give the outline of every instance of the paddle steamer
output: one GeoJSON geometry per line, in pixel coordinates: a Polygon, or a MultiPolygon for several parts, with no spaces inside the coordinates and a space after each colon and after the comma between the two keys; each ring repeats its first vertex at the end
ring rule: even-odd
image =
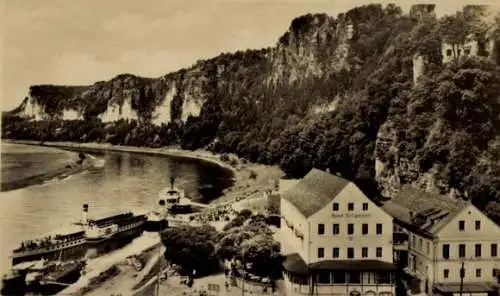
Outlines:
{"type": "Polygon", "coordinates": [[[84,213],[85,215],[83,220],[84,234],[86,243],[91,244],[100,243],[112,239],[125,236],[142,230],[147,219],[146,215],[142,214],[137,215],[131,212],[125,212],[97,219],[88,219],[86,215],[88,211],[88,205],[84,204],[84,213]]]}

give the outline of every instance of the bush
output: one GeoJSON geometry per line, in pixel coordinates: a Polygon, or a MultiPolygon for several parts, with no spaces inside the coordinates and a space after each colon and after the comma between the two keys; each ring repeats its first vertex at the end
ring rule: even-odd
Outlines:
{"type": "Polygon", "coordinates": [[[238,165],[238,160],[235,158],[231,158],[229,162],[231,166],[235,167],[236,166],[238,165]]]}
{"type": "Polygon", "coordinates": [[[226,162],[230,161],[229,160],[229,156],[227,154],[223,154],[220,156],[220,160],[226,162]]]}
{"type": "Polygon", "coordinates": [[[245,209],[241,210],[238,214],[238,216],[240,216],[244,218],[245,220],[249,218],[253,215],[252,211],[247,209],[245,209]]]}
{"type": "Polygon", "coordinates": [[[233,228],[238,227],[243,225],[247,219],[247,218],[240,216],[238,216],[236,217],[223,227],[223,231],[227,231],[233,228]]]}

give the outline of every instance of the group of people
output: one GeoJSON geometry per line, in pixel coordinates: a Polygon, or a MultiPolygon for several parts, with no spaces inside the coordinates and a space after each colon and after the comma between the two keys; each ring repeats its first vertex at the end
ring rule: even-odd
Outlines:
{"type": "Polygon", "coordinates": [[[203,211],[199,214],[194,216],[194,221],[202,223],[205,223],[217,221],[224,221],[224,220],[228,221],[231,219],[231,215],[233,215],[236,213],[233,209],[231,204],[227,203],[227,204],[217,206],[203,211]]]}
{"type": "Polygon", "coordinates": [[[44,247],[53,245],[53,241],[51,236],[48,236],[41,239],[33,240],[26,241],[21,243],[20,250],[31,249],[35,249],[40,247],[44,247]]]}

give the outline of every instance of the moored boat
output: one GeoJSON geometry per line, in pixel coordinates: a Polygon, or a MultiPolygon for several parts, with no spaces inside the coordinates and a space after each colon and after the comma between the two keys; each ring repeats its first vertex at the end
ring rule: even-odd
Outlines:
{"type": "Polygon", "coordinates": [[[42,275],[39,281],[41,291],[52,294],[56,293],[64,288],[64,287],[74,283],[80,278],[81,272],[85,265],[85,261],[69,261],[67,262],[59,262],[54,269],[42,275]]]}
{"type": "Polygon", "coordinates": [[[85,239],[88,244],[100,243],[119,236],[128,234],[141,229],[146,221],[146,215],[141,214],[137,215],[131,212],[125,212],[97,219],[87,219],[88,205],[84,203],[83,207],[84,213],[83,225],[85,233],[85,239]]]}
{"type": "Polygon", "coordinates": [[[37,264],[36,260],[31,262],[24,262],[16,265],[11,268],[7,273],[3,275],[2,280],[2,288],[0,292],[1,295],[22,295],[25,293],[26,287],[25,279],[28,272],[30,268],[37,264]]]}
{"type": "Polygon", "coordinates": [[[157,211],[153,210],[147,214],[147,219],[144,225],[144,230],[150,232],[157,232],[162,230],[168,228],[168,221],[166,218],[166,214],[161,211],[157,211]]]}
{"type": "Polygon", "coordinates": [[[158,199],[158,204],[164,202],[168,211],[169,212],[174,214],[183,213],[188,213],[192,211],[192,204],[190,199],[186,197],[185,191],[174,186],[174,178],[171,178],[170,183],[171,181],[171,186],[164,189],[160,191],[158,199]]]}
{"type": "Polygon", "coordinates": [[[25,284],[27,291],[35,291],[39,290],[40,286],[40,281],[44,274],[51,271],[55,270],[56,266],[59,263],[55,261],[50,261],[46,259],[41,259],[43,260],[38,261],[32,266],[29,269],[26,275],[25,280],[25,284]]]}
{"type": "MultiPolygon", "coordinates": [[[[159,195],[155,204],[150,212],[147,213],[147,219],[144,227],[145,231],[151,232],[155,232],[160,231],[168,227],[168,222],[167,218],[169,210],[166,199],[161,195],[159,195]]],[[[173,183],[173,180],[170,181],[173,183]]]]}
{"type": "Polygon", "coordinates": [[[19,247],[12,251],[12,264],[15,265],[24,262],[36,260],[43,258],[47,258],[64,250],[78,247],[84,245],[86,241],[84,235],[85,233],[83,229],[79,228],[76,228],[63,230],[58,234],[54,234],[46,235],[42,238],[35,239],[22,242],[19,247]]]}

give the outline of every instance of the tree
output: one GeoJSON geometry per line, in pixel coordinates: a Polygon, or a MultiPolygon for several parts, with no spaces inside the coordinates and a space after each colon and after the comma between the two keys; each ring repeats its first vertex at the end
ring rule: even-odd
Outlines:
{"type": "Polygon", "coordinates": [[[281,260],[279,243],[274,242],[272,232],[269,228],[263,215],[257,215],[247,218],[248,212],[242,211],[237,218],[242,219],[248,223],[237,227],[233,227],[227,230],[220,241],[217,245],[217,253],[221,259],[230,259],[234,258],[242,260],[246,263],[251,263],[252,267],[251,272],[257,275],[275,277],[279,275],[281,260]]]}
{"type": "Polygon", "coordinates": [[[500,223],[500,202],[498,202],[490,201],[486,207],[486,212],[490,218],[496,222],[496,223],[500,223]]]}
{"type": "Polygon", "coordinates": [[[412,43],[414,50],[417,54],[424,55],[428,62],[435,63],[440,63],[442,59],[441,56],[441,45],[442,41],[439,32],[439,28],[437,20],[434,18],[426,17],[412,30],[411,35],[412,43]]]}
{"type": "Polygon", "coordinates": [[[219,238],[219,235],[214,227],[208,225],[204,225],[200,227],[186,226],[181,226],[173,228],[169,228],[161,233],[162,242],[166,247],[165,258],[171,262],[180,266],[184,269],[189,272],[195,268],[200,275],[211,273],[219,269],[219,265],[215,245],[219,238]]]}
{"type": "Polygon", "coordinates": [[[240,228],[232,228],[227,232],[217,244],[216,247],[217,253],[220,259],[225,260],[230,260],[233,258],[239,258],[240,254],[241,244],[246,240],[251,238],[255,234],[250,231],[245,231],[240,228]]]}
{"type": "Polygon", "coordinates": [[[456,60],[460,55],[458,51],[468,40],[471,29],[463,14],[464,13],[457,12],[456,15],[447,15],[440,19],[439,24],[439,32],[443,39],[443,41],[451,45],[452,47],[453,56],[456,60]]]}
{"type": "Polygon", "coordinates": [[[274,241],[272,235],[258,234],[243,242],[241,248],[240,253],[245,263],[250,263],[252,267],[251,269],[252,273],[261,276],[269,276],[273,278],[277,278],[279,274],[282,258],[280,254],[280,245],[278,242],[274,241]]]}

